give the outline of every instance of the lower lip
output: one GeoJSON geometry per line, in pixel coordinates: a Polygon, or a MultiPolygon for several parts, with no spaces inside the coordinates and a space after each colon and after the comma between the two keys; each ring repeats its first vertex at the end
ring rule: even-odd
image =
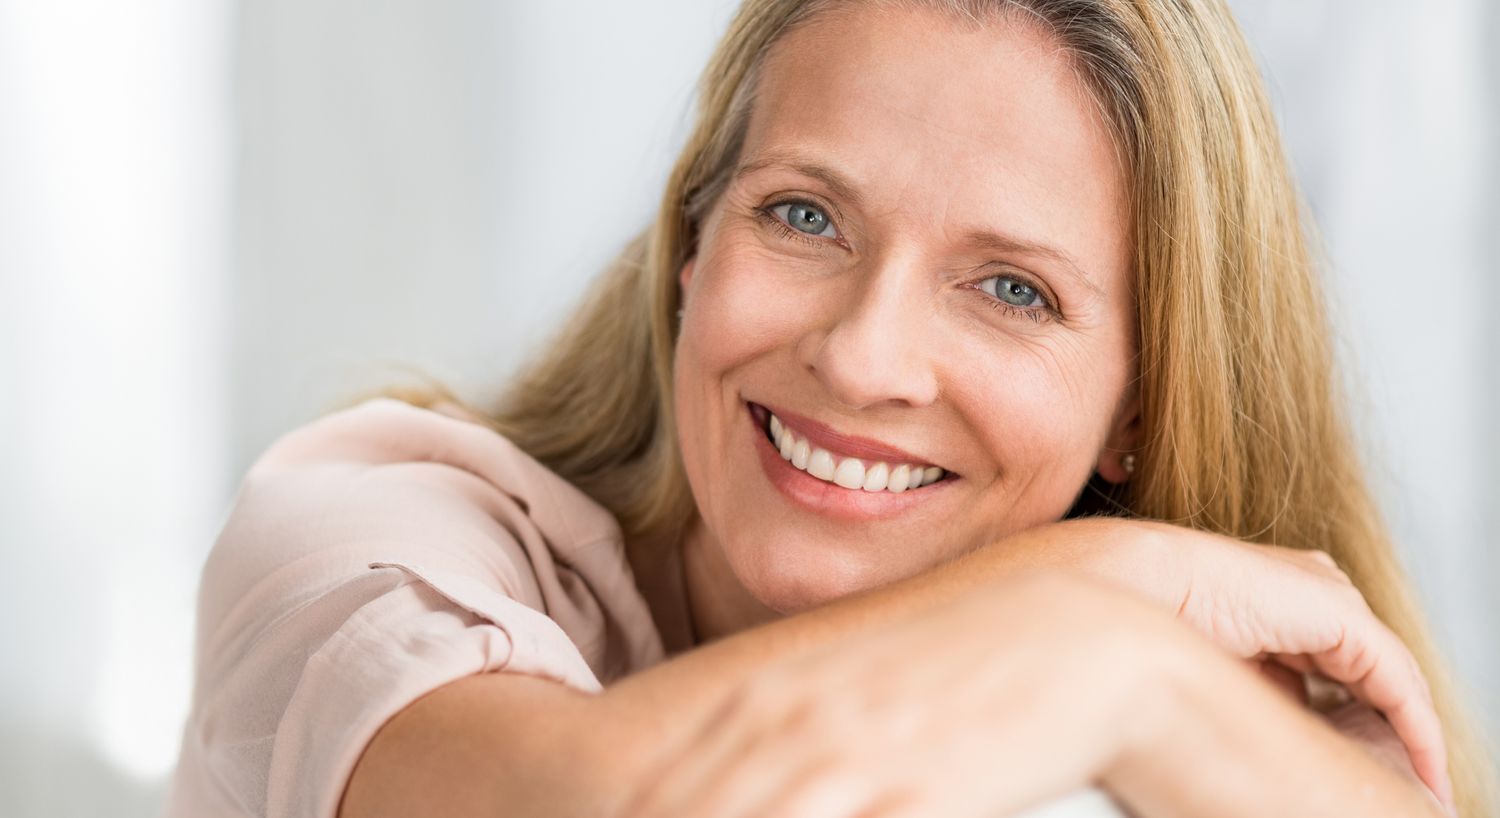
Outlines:
{"type": "Polygon", "coordinates": [[[879,520],[894,517],[947,495],[955,478],[949,477],[929,485],[903,492],[851,490],[814,477],[799,469],[783,458],[769,437],[763,424],[748,404],[744,404],[755,448],[768,479],[793,504],[809,511],[832,518],[857,521],[879,520]]]}

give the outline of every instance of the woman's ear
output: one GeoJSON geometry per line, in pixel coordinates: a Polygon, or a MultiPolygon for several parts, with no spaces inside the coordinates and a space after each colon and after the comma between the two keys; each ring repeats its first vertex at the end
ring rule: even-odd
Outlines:
{"type": "Polygon", "coordinates": [[[1111,430],[1099,455],[1096,470],[1103,479],[1112,483],[1123,483],[1129,480],[1135,464],[1139,461],[1138,453],[1141,443],[1141,420],[1140,415],[1141,403],[1138,390],[1132,388],[1131,393],[1123,403],[1114,420],[1111,430]]]}
{"type": "Polygon", "coordinates": [[[696,253],[687,259],[679,273],[679,279],[682,295],[681,301],[686,301],[686,294],[693,274],[696,261],[696,253]]]}

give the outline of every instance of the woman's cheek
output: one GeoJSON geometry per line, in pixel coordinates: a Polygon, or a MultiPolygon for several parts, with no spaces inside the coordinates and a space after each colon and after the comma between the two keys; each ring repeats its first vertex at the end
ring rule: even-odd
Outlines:
{"type": "Polygon", "coordinates": [[[1082,345],[1063,340],[1047,341],[1006,339],[977,349],[965,346],[966,364],[959,364],[961,377],[949,378],[950,395],[996,462],[1003,487],[1024,487],[1028,495],[1019,505],[1034,510],[1041,519],[1060,507],[1065,512],[1076,491],[1090,474],[1100,443],[1101,426],[1115,402],[1100,393],[1097,382],[1091,379],[1089,361],[1082,345]]]}
{"type": "Polygon", "coordinates": [[[699,294],[699,304],[707,321],[704,325],[713,335],[712,341],[720,363],[728,366],[787,342],[808,328],[810,308],[817,298],[807,283],[811,278],[786,269],[786,261],[762,250],[751,247],[738,252],[731,248],[721,256],[699,294]]]}

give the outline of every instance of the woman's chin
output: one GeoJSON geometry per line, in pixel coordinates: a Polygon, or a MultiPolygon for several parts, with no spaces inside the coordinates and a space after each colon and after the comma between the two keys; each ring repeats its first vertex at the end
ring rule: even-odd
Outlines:
{"type": "Polygon", "coordinates": [[[872,575],[867,567],[825,552],[816,556],[800,555],[794,557],[782,556],[744,566],[735,565],[735,571],[742,585],[763,605],[781,614],[790,615],[826,604],[842,597],[880,584],[878,578],[872,575]]]}

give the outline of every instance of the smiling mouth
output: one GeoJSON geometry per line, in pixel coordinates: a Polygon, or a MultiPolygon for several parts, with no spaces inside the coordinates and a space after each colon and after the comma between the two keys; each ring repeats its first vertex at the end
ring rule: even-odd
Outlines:
{"type": "Polygon", "coordinates": [[[900,460],[892,461],[848,456],[820,446],[765,407],[750,402],[750,410],[760,424],[762,431],[783,459],[813,478],[853,491],[875,492],[897,494],[926,488],[939,481],[955,479],[955,475],[935,465],[900,460]]]}

